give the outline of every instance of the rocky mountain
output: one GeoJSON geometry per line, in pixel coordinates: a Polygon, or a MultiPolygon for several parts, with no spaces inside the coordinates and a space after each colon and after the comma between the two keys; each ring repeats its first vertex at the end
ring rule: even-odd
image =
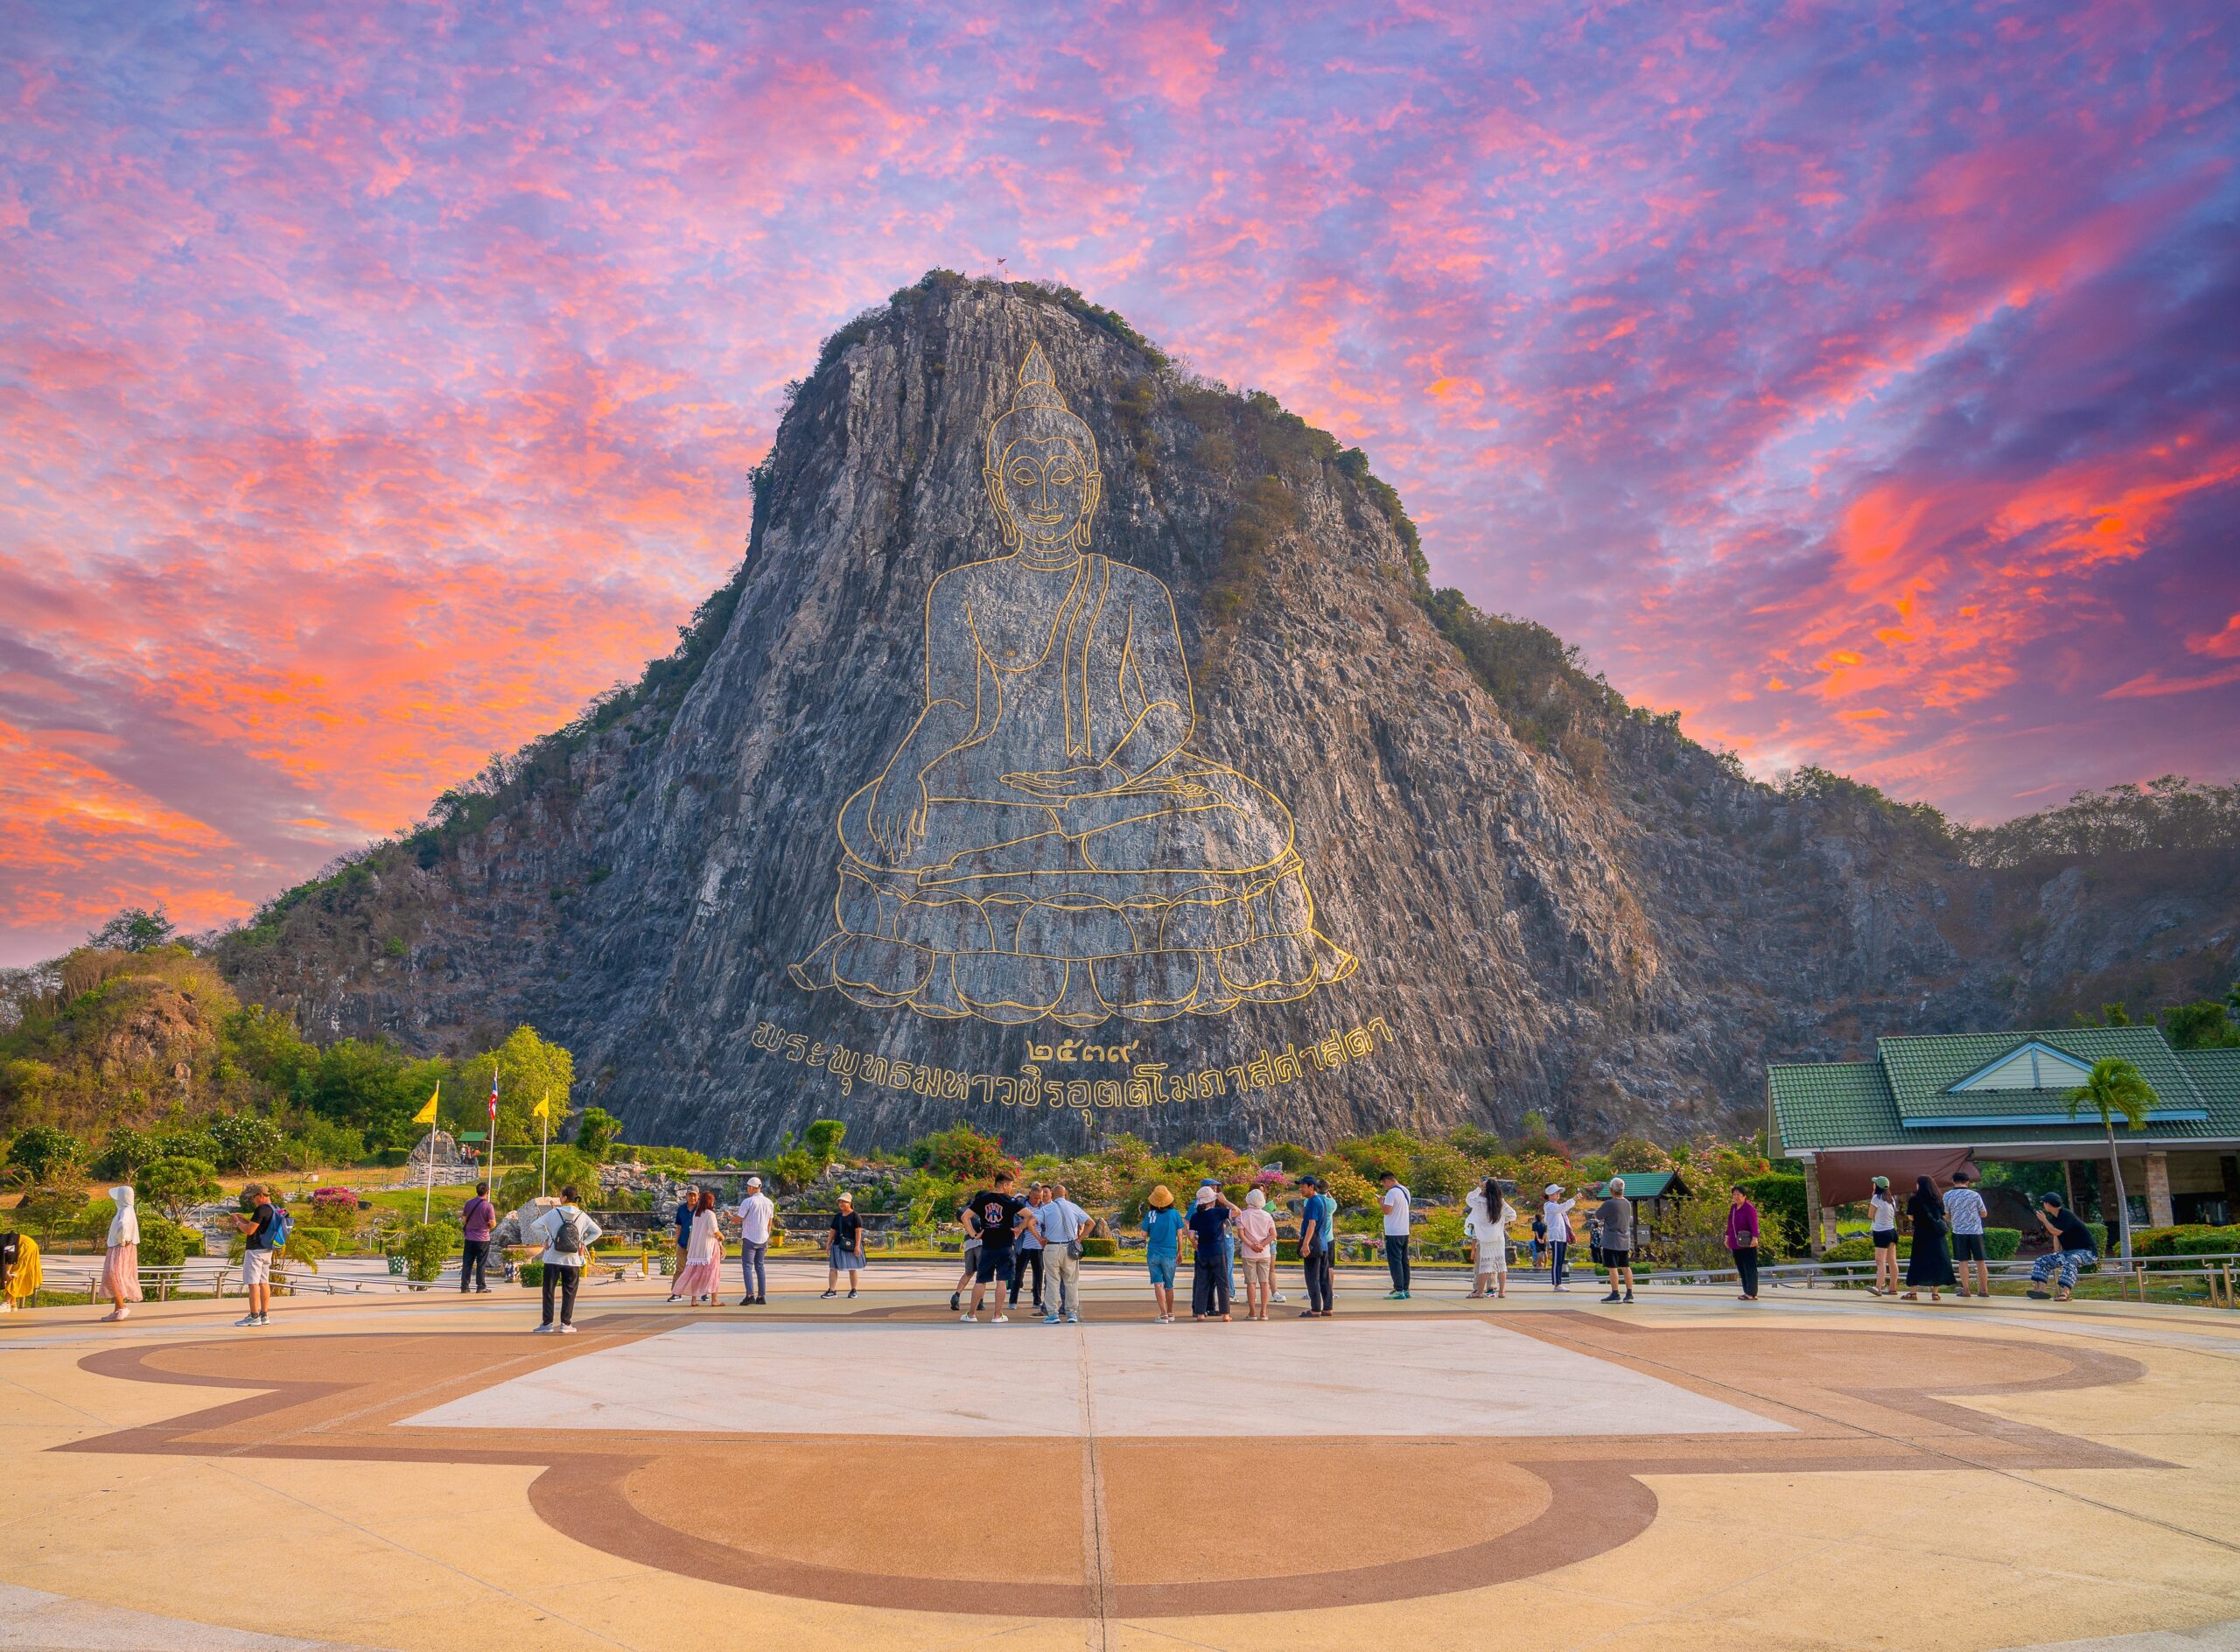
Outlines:
{"type": "Polygon", "coordinates": [[[855,1139],[892,1140],[963,1117],[1051,1147],[1124,1128],[1159,1138],[1316,1139],[1390,1125],[1514,1124],[1530,1110],[1577,1132],[1755,1126],[1768,1059],[1851,1055],[1876,1032],[2010,1026],[2144,971],[2222,990],[2240,929],[2240,870],[2223,849],[2130,872],[1978,869],[1939,824],[1830,775],[1773,789],[1613,695],[1548,634],[1432,592],[1406,513],[1363,460],[1274,403],[1194,381],[1115,317],[1069,292],[933,274],[829,340],[759,472],[746,561],[644,682],[438,802],[430,824],[278,900],[219,953],[242,996],[291,1009],[312,1035],[388,1033],[414,1048],[450,1049],[525,1020],[577,1052],[579,1094],[623,1116],[636,1138],[760,1149],[817,1116],[849,1119],[855,1139]]]}

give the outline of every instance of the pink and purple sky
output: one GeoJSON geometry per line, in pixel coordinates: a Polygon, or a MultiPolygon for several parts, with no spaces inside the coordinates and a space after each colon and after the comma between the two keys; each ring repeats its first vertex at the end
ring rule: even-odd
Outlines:
{"type": "Polygon", "coordinates": [[[2240,766],[2240,11],[2225,4],[1600,4],[829,6],[45,5],[0,2],[0,963],[52,955],[119,906],[160,900],[192,928],[234,918],[345,849],[414,822],[434,794],[635,672],[742,553],[753,465],[822,335],[932,265],[1066,280],[1212,376],[1263,389],[1368,453],[1419,521],[1437,581],[1556,628],[1622,690],[1765,773],[1816,761],[1982,821],[2168,771],[2223,780],[2240,766]]]}

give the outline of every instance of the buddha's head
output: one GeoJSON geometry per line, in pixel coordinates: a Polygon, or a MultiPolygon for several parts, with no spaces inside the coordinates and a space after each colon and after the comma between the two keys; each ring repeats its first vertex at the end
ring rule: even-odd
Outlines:
{"type": "Polygon", "coordinates": [[[1032,346],[1020,370],[1012,407],[991,424],[987,438],[984,481],[1008,545],[1049,556],[1087,547],[1091,521],[1102,496],[1096,439],[1087,424],[1068,410],[1058,392],[1047,360],[1038,346],[1032,346]]]}

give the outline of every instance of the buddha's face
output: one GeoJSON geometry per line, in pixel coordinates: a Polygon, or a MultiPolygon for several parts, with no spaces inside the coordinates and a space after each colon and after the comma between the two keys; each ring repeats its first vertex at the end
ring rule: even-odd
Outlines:
{"type": "Polygon", "coordinates": [[[1012,525],[1026,547],[1054,550],[1072,542],[1086,542],[1088,524],[1098,500],[1099,478],[1074,442],[1061,437],[1039,438],[1022,437],[1007,446],[998,467],[989,473],[989,487],[998,511],[1012,525]]]}

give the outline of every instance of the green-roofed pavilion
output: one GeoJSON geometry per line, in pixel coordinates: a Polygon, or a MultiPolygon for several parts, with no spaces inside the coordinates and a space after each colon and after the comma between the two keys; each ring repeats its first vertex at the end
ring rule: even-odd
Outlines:
{"type": "Polygon", "coordinates": [[[1824,1212],[1862,1197],[1868,1178],[1881,1173],[1900,1187],[1922,1173],[1944,1180],[1970,1160],[2058,1160],[2067,1166],[2074,1200],[2085,1208],[2113,1206],[2105,1137],[2090,1110],[2071,1117],[2068,1098],[2099,1060],[2116,1056],[2133,1063],[2156,1094],[2142,1128],[2115,1132],[2138,1225],[2232,1221],[2240,1200],[2240,1050],[2176,1051],[2157,1026],[2121,1026],[1880,1038],[1872,1061],[1776,1064],[1768,1069],[1768,1125],[1779,1152],[1806,1164],[1811,1204],[1824,1212]]]}

